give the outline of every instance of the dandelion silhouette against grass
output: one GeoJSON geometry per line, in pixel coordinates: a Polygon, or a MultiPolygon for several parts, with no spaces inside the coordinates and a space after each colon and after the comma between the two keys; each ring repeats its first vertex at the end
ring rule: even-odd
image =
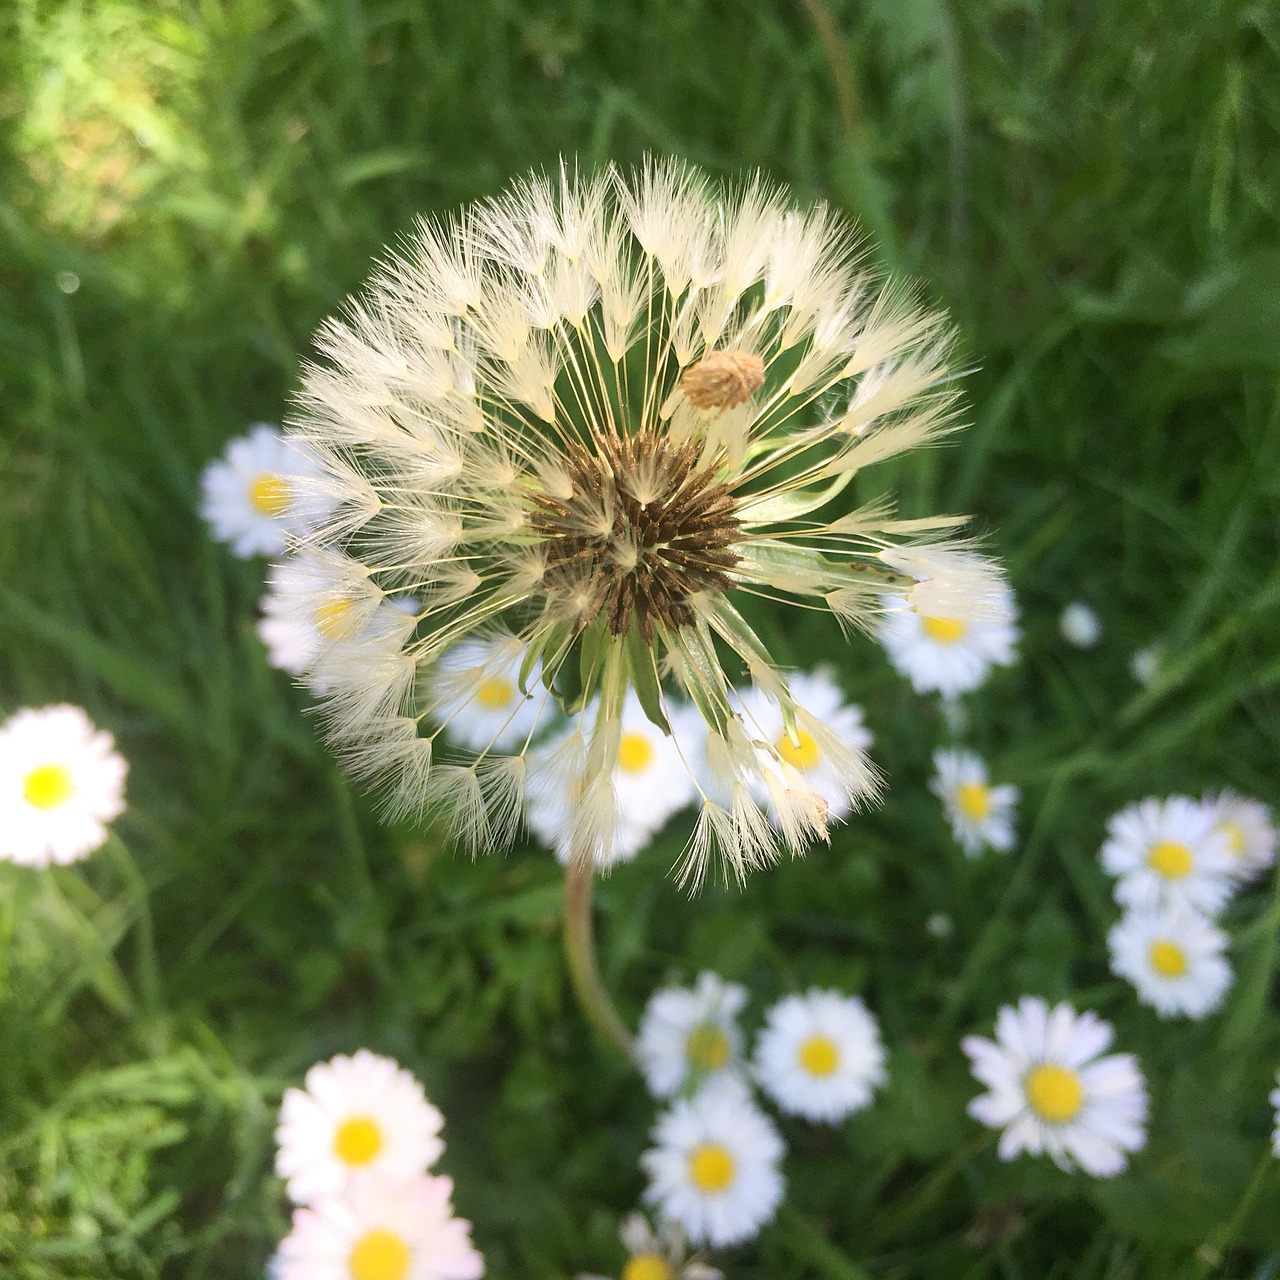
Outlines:
{"type": "MultiPolygon", "coordinates": [[[[620,824],[613,774],[626,747],[620,716],[630,691],[665,731],[677,697],[693,704],[706,724],[709,782],[696,778],[699,813],[681,870],[696,886],[715,851],[735,878],[828,834],[829,802],[805,774],[819,757],[852,808],[875,794],[879,778],[862,749],[804,709],[738,605],[751,594],[830,612],[847,629],[871,630],[892,588],[898,605],[934,616],[972,616],[1004,591],[999,572],[956,536],[961,518],[898,519],[888,498],[853,507],[844,495],[861,469],[941,437],[956,426],[947,326],[861,266],[854,232],[824,205],[801,212],[761,178],[724,190],[681,162],[652,161],[636,174],[533,176],[441,225],[423,223],[318,339],[325,362],[308,368],[293,429],[323,466],[330,514],[308,541],[326,586],[304,600],[327,640],[309,670],[331,741],[356,777],[377,782],[393,815],[447,814],[455,841],[473,852],[508,845],[524,813],[530,754],[558,728],[553,773],[566,794],[570,880],[610,861],[620,824]],[[460,641],[508,636],[523,654],[519,680],[536,710],[520,743],[465,751],[440,739],[458,708],[459,672],[451,671],[448,696],[433,695],[432,672],[460,641]],[[731,681],[739,670],[781,710],[782,732],[767,733],[731,681]],[[417,602],[413,610],[384,608],[388,596],[417,602]]],[[[489,671],[476,667],[472,696],[483,700],[489,671]]]]}

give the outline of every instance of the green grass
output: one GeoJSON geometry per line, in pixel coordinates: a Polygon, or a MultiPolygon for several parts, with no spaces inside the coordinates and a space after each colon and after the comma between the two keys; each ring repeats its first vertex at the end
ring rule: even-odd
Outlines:
{"type": "MultiPolygon", "coordinates": [[[[381,828],[316,741],[300,695],[268,667],[252,628],[262,576],[209,542],[194,510],[200,468],[251,421],[283,416],[312,333],[419,212],[447,211],[567,152],[590,164],[671,151],[727,175],[758,168],[861,219],[878,259],[952,312],[961,331],[972,425],[956,444],[893,469],[907,511],[970,510],[1008,565],[1024,611],[1023,661],[972,698],[971,743],[1024,792],[1023,841],[1014,859],[963,863],[923,786],[943,723],[861,640],[841,652],[841,680],[865,708],[893,787],[884,807],[838,831],[829,849],[688,902],[664,872],[682,832],[603,884],[599,917],[606,978],[631,1019],[660,981],[709,967],[751,986],[755,1015],[783,990],[825,983],[866,995],[892,1048],[890,1087],[874,1108],[831,1135],[787,1125],[789,1204],[775,1226],[726,1262],[737,1280],[1270,1276],[1280,1259],[1277,1164],[1241,1211],[1271,1132],[1265,1096],[1280,1060],[1275,984],[1280,903],[1257,888],[1231,908],[1238,982],[1226,1011],[1203,1024],[1161,1024],[1107,973],[1103,937],[1113,911],[1095,855],[1107,815],[1139,796],[1230,785],[1275,802],[1280,723],[1280,74],[1280,28],[1272,6],[1211,0],[1086,5],[890,0],[819,5],[562,0],[544,5],[334,0],[9,0],[0,24],[0,711],[69,699],[114,731],[131,765],[128,812],[111,844],[80,869],[41,875],[0,866],[0,1273],[15,1280],[254,1277],[286,1225],[270,1142],[279,1092],[318,1058],[366,1044],[411,1066],[447,1115],[447,1167],[493,1276],[564,1277],[618,1265],[617,1217],[635,1203],[651,1107],[636,1079],[592,1042],[568,994],[558,935],[558,870],[536,850],[470,864],[429,832],[381,828]],[[1142,1060],[1154,1092],[1151,1144],[1129,1176],[1104,1185],[1026,1161],[1004,1166],[963,1108],[975,1090],[956,1042],[1028,989],[1097,1007],[1142,1060]],[[1082,595],[1102,611],[1107,640],[1088,655],[1067,650],[1054,629],[1060,606],[1082,595]],[[1127,674],[1129,654],[1158,640],[1168,663],[1145,692],[1127,674]],[[943,940],[924,928],[940,912],[955,923],[943,940]]],[[[800,665],[832,651],[832,627],[789,618],[782,656],[800,665]]]]}

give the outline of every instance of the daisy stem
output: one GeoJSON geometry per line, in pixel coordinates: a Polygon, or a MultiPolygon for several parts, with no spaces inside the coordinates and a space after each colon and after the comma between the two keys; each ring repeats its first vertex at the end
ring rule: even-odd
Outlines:
{"type": "Polygon", "coordinates": [[[573,860],[566,869],[564,906],[564,933],[566,953],[572,985],[581,1009],[599,1036],[631,1062],[637,1062],[634,1043],[602,983],[597,962],[592,915],[593,862],[573,860]]]}

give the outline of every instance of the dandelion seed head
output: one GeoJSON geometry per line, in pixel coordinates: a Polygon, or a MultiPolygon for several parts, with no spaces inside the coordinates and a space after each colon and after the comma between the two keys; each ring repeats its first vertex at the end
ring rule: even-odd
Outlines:
{"type": "Polygon", "coordinates": [[[792,762],[735,740],[731,672],[744,672],[794,726],[796,699],[740,607],[752,595],[832,612],[846,630],[871,630],[887,584],[940,600],[990,593],[997,574],[926,539],[955,531],[956,518],[897,521],[887,498],[852,515],[842,495],[864,468],[953,429],[955,399],[945,323],[881,284],[861,262],[854,232],[829,208],[800,209],[762,177],[724,188],[680,162],[652,160],[636,172],[536,174],[445,222],[421,223],[341,317],[323,325],[291,429],[316,459],[332,514],[310,536],[339,577],[368,580],[360,595],[410,594],[421,606],[399,649],[415,678],[390,661],[375,715],[358,716],[359,664],[329,664],[324,695],[343,712],[325,717],[334,745],[367,777],[384,761],[393,809],[413,813],[436,798],[463,802],[457,830],[471,843],[506,839],[522,771],[503,773],[496,791],[477,762],[539,750],[589,705],[566,776],[573,796],[573,849],[607,866],[618,815],[611,779],[618,770],[622,708],[638,693],[649,718],[666,729],[665,701],[691,703],[727,759],[722,785],[702,793],[703,812],[685,858],[696,884],[715,848],[736,876],[775,857],[778,837],[797,852],[875,787],[876,776],[859,745],[837,751],[808,723],[790,749],[812,742],[840,776],[839,786],[816,788],[792,762]],[[521,740],[449,741],[437,667],[454,647],[497,632],[513,638],[530,717],[521,740]],[[435,785],[433,772],[457,767],[456,786],[435,785]],[[500,821],[485,817],[492,791],[505,809],[500,821]],[[385,750],[375,737],[388,724],[396,730],[385,750]],[[787,830],[770,829],[767,802],[787,830]]]}

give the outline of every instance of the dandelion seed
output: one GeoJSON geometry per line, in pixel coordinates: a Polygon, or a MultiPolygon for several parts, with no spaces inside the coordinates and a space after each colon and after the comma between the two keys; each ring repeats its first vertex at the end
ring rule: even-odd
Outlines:
{"type": "Polygon", "coordinates": [[[970,1035],[962,1042],[976,1078],[990,1090],[969,1103],[969,1113],[984,1125],[1002,1130],[998,1151],[1001,1159],[1010,1160],[1022,1151],[1047,1155],[1066,1172],[1078,1167],[1097,1178],[1115,1176],[1127,1166],[1127,1155],[1144,1147],[1148,1100],[1143,1078],[1133,1054],[1102,1055],[1113,1039],[1112,1027],[1091,1012],[1077,1013],[1065,1003],[1050,1008],[1043,998],[1024,996],[1016,1007],[1004,1006],[997,1012],[996,1041],[970,1035]]]}
{"type": "MultiPolygon", "coordinates": [[[[444,225],[420,225],[405,253],[382,266],[364,295],[320,332],[323,364],[307,371],[295,433],[320,461],[339,514],[309,535],[313,545],[350,560],[383,592],[409,592],[422,611],[401,652],[421,677],[399,686],[398,704],[363,717],[352,711],[360,696],[335,679],[327,694],[341,709],[328,719],[331,741],[367,777],[382,777],[401,813],[448,795],[426,779],[435,769],[538,748],[572,715],[579,735],[561,757],[570,794],[566,842],[573,860],[616,861],[624,835],[610,798],[629,695],[664,732],[679,701],[697,708],[728,771],[724,799],[705,794],[686,869],[696,883],[717,847],[735,877],[776,857],[778,840],[760,814],[767,778],[738,721],[726,667],[742,669],[779,707],[789,733],[798,716],[795,694],[739,607],[754,594],[836,614],[842,625],[870,630],[887,586],[951,597],[976,575],[932,538],[954,531],[953,517],[898,522],[888,501],[850,512],[846,495],[855,476],[872,463],[941,438],[956,426],[946,327],[861,268],[853,236],[829,210],[794,211],[785,193],[757,180],[726,192],[681,163],[652,162],[636,175],[532,177],[444,225]],[[461,737],[456,716],[452,749],[407,750],[399,727],[414,722],[425,742],[444,732],[450,706],[438,690],[447,652],[495,633],[513,637],[523,654],[517,682],[535,717],[524,743],[461,737]],[[895,550],[912,562],[906,572],[889,563],[895,550]]],[[[877,780],[858,748],[835,758],[844,809],[872,798],[877,780]]],[[[794,850],[826,834],[829,813],[812,803],[782,833],[794,850]]],[[[462,824],[480,844],[506,837],[492,821],[462,824]]]]}
{"type": "Polygon", "coordinates": [[[96,728],[82,709],[66,704],[18,711],[0,726],[0,858],[33,867],[70,863],[86,857],[107,841],[107,824],[124,812],[124,786],[128,765],[115,750],[112,735],[96,728]]]}

